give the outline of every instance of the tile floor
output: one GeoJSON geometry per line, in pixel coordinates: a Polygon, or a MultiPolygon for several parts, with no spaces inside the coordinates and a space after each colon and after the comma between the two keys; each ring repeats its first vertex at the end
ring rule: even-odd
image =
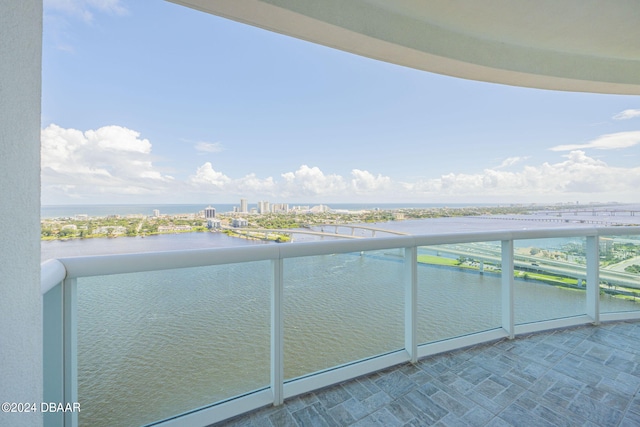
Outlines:
{"type": "Polygon", "coordinates": [[[640,426],[640,322],[623,322],[543,332],[427,357],[414,364],[404,364],[288,400],[281,407],[267,407],[218,424],[226,426],[284,427],[331,426],[542,426],[640,426]]]}

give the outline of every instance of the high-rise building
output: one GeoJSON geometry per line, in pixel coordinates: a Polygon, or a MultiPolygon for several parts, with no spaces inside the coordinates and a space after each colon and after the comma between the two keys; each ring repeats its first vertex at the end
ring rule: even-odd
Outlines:
{"type": "Polygon", "coordinates": [[[276,203],[271,206],[271,211],[275,213],[288,213],[289,211],[289,205],[285,203],[276,203]]]}
{"type": "Polygon", "coordinates": [[[158,209],[154,209],[153,212],[153,217],[159,217],[160,215],[160,211],[158,209]]]}
{"type": "Polygon", "coordinates": [[[240,198],[240,212],[244,213],[248,213],[248,206],[247,199],[242,198],[241,200],[240,198]]]}
{"type": "Polygon", "coordinates": [[[216,217],[216,211],[214,207],[208,206],[209,207],[205,208],[205,219],[211,219],[216,217]]]}
{"type": "Polygon", "coordinates": [[[267,201],[259,201],[258,204],[258,213],[261,214],[265,214],[270,212],[270,203],[267,201]]]}

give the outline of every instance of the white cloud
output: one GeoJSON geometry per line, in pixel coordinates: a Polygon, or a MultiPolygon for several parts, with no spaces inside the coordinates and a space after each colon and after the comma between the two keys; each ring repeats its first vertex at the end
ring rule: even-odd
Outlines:
{"type": "Polygon", "coordinates": [[[295,172],[288,172],[281,175],[284,180],[281,186],[283,196],[288,197],[313,197],[328,196],[342,194],[347,188],[344,178],[338,175],[326,175],[317,167],[310,167],[303,165],[295,172]]]}
{"type": "Polygon", "coordinates": [[[95,11],[117,15],[125,15],[129,12],[120,0],[44,0],[43,5],[46,10],[54,10],[69,15],[77,17],[87,22],[93,21],[95,11]]]}
{"type": "Polygon", "coordinates": [[[546,200],[570,197],[580,194],[608,200],[611,195],[636,198],[636,190],[640,184],[640,167],[627,169],[613,167],[600,160],[589,157],[582,151],[576,150],[566,155],[567,160],[553,164],[546,162],[538,166],[525,166],[520,172],[509,172],[492,169],[487,169],[477,174],[459,174],[451,173],[438,178],[420,181],[416,183],[405,183],[404,187],[408,193],[438,196],[473,197],[480,195],[487,197],[500,197],[504,198],[516,196],[522,199],[537,200],[546,200]]]}
{"type": "Polygon", "coordinates": [[[94,145],[103,151],[120,152],[127,152],[149,154],[151,151],[151,143],[146,139],[139,139],[140,133],[135,131],[118,126],[107,126],[94,130],[89,130],[85,132],[88,143],[94,145]]]}
{"type": "Polygon", "coordinates": [[[259,196],[259,195],[268,196],[276,196],[277,185],[273,178],[269,177],[265,179],[261,179],[252,173],[236,181],[235,182],[235,187],[238,194],[249,194],[259,196]]]}
{"type": "Polygon", "coordinates": [[[502,161],[502,162],[496,169],[506,168],[507,167],[515,165],[523,161],[528,159],[530,157],[509,157],[502,161]]]}
{"type": "Polygon", "coordinates": [[[275,191],[276,184],[272,178],[260,179],[255,174],[251,174],[239,179],[233,179],[221,172],[214,170],[213,166],[210,162],[206,162],[202,166],[198,167],[195,174],[190,176],[187,181],[192,192],[207,194],[238,195],[275,195],[275,191]]]}
{"type": "Polygon", "coordinates": [[[127,13],[127,9],[122,5],[121,0],[85,0],[87,4],[88,4],[102,11],[104,11],[119,14],[123,14],[127,13]]]}
{"type": "Polygon", "coordinates": [[[210,188],[222,189],[231,182],[231,179],[222,173],[214,170],[211,162],[207,162],[199,167],[196,171],[195,175],[190,176],[188,181],[191,185],[198,186],[205,189],[210,188]]]}
{"type": "Polygon", "coordinates": [[[280,174],[276,179],[270,176],[265,178],[250,173],[238,178],[231,177],[207,162],[196,168],[188,178],[179,180],[165,174],[152,163],[152,143],[133,130],[118,126],[109,126],[84,132],[74,129],[65,129],[53,124],[42,130],[42,175],[43,203],[48,204],[97,200],[103,203],[118,201],[140,202],[144,196],[149,201],[158,200],[166,203],[207,199],[212,194],[225,201],[243,197],[294,202],[365,202],[447,200],[463,202],[480,201],[558,201],[579,199],[637,201],[637,190],[640,186],[640,167],[625,168],[612,166],[603,161],[589,156],[583,150],[573,150],[563,155],[560,161],[514,167],[525,157],[508,157],[498,166],[473,173],[457,173],[453,171],[443,175],[411,182],[399,182],[388,176],[359,169],[352,169],[349,177],[326,173],[316,166],[303,165],[295,170],[280,174]]]}
{"type": "Polygon", "coordinates": [[[141,139],[138,132],[119,126],[108,126],[84,132],[74,129],[65,129],[52,124],[41,131],[42,192],[45,199],[58,193],[62,193],[68,197],[85,197],[97,194],[159,194],[165,189],[166,185],[174,181],[173,177],[163,174],[155,168],[151,160],[151,143],[146,139],[141,139]]]}
{"type": "Polygon", "coordinates": [[[390,177],[380,175],[376,176],[367,171],[363,171],[358,169],[353,169],[351,173],[353,178],[351,181],[352,189],[358,193],[372,193],[382,191],[389,189],[392,183],[390,177]]]}
{"type": "Polygon", "coordinates": [[[637,117],[640,117],[640,109],[628,109],[619,113],[614,116],[613,117],[614,120],[625,120],[637,117]]]}
{"type": "Polygon", "coordinates": [[[590,148],[602,150],[608,150],[625,148],[629,148],[634,146],[640,144],[640,131],[628,131],[600,136],[600,137],[585,144],[577,144],[561,145],[550,148],[551,151],[570,151],[590,148]]]}
{"type": "Polygon", "coordinates": [[[540,200],[572,198],[579,194],[609,199],[610,194],[635,196],[635,188],[640,185],[640,168],[627,169],[612,167],[600,160],[589,157],[582,151],[573,151],[566,155],[566,159],[556,163],[546,162],[537,166],[524,166],[518,171],[506,171],[499,169],[504,165],[512,165],[525,158],[510,158],[499,167],[486,169],[476,174],[465,174],[451,173],[435,178],[408,183],[400,183],[389,177],[357,169],[352,170],[349,182],[340,175],[327,175],[317,167],[301,166],[297,171],[282,174],[283,181],[273,183],[273,194],[300,200],[309,200],[313,197],[325,200],[343,200],[359,196],[368,200],[419,200],[427,196],[431,199],[441,198],[464,200],[486,198],[507,200],[517,197],[524,200],[533,199],[540,200]]]}
{"type": "Polygon", "coordinates": [[[281,179],[278,183],[272,177],[260,178],[253,173],[237,179],[233,179],[221,172],[214,170],[211,162],[206,162],[196,170],[195,174],[189,177],[188,181],[191,191],[206,194],[223,194],[227,196],[240,196],[270,197],[311,200],[316,197],[331,196],[340,196],[348,187],[343,177],[336,175],[326,175],[317,167],[310,167],[303,165],[294,172],[288,172],[281,175],[281,179]]]}
{"type": "Polygon", "coordinates": [[[206,153],[216,153],[224,151],[224,149],[223,145],[219,142],[212,143],[204,142],[199,142],[195,144],[195,149],[198,151],[206,153]]]}

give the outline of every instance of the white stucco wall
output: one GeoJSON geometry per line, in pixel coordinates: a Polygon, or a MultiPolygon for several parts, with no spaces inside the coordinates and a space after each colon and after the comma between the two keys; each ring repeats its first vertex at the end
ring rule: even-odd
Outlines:
{"type": "MultiPolygon", "coordinates": [[[[42,314],[40,286],[40,234],[39,227],[40,205],[40,124],[42,25],[42,0],[0,0],[0,402],[33,402],[39,404],[42,399],[42,314]]],[[[41,414],[5,413],[0,411],[0,426],[35,426],[43,424],[41,414]]]]}

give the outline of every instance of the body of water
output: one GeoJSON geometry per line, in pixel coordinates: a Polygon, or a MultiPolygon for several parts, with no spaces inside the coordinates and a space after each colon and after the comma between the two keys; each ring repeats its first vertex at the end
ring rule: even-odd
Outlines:
{"type": "MultiPolygon", "coordinates": [[[[78,279],[78,376],[81,426],[128,426],[146,424],[269,385],[269,309],[272,278],[270,261],[86,278],[78,279]]],[[[400,349],[404,346],[404,297],[402,249],[395,250],[284,259],[285,379],[291,379],[364,358],[400,349]]],[[[455,268],[418,265],[418,340],[425,343],[501,327],[500,274],[471,272],[455,268]]],[[[42,258],[264,244],[270,243],[228,237],[224,234],[207,232],[128,238],[42,241],[42,258]]],[[[533,281],[516,280],[515,317],[517,324],[584,314],[586,305],[585,291],[558,288],[533,281]]],[[[523,228],[580,226],[572,224],[471,217],[402,221],[377,224],[373,226],[417,234],[523,228]]],[[[637,303],[601,296],[602,312],[638,310],[637,303]]],[[[585,239],[546,239],[535,244],[555,249],[569,242],[581,243],[585,239]]],[[[530,245],[532,241],[519,241],[516,246],[530,245]]],[[[419,252],[432,253],[434,248],[423,248],[419,252]]]]}
{"type": "Polygon", "coordinates": [[[118,254],[142,252],[152,252],[237,246],[241,246],[261,244],[269,244],[266,242],[230,237],[222,233],[200,232],[192,233],[165,234],[137,237],[97,238],[41,241],[41,257],[42,261],[49,259],[77,256],[118,254]]]}
{"type": "MultiPolygon", "coordinates": [[[[82,405],[80,420],[83,426],[128,426],[145,424],[269,385],[269,312],[271,276],[270,262],[252,263],[89,278],[78,280],[78,355],[79,400],[82,405]]],[[[404,287],[400,280],[403,268],[399,250],[288,259],[284,262],[285,378],[291,379],[356,360],[401,349],[404,338],[404,287]]],[[[496,274],[480,274],[450,268],[421,265],[418,269],[418,340],[424,343],[501,327],[500,277],[496,274]]],[[[562,289],[529,281],[517,281],[515,291],[516,323],[585,314],[585,292],[562,289]]],[[[637,304],[603,296],[600,304],[603,311],[637,310],[637,304]]]]}
{"type": "MultiPolygon", "coordinates": [[[[208,248],[268,244],[264,242],[230,237],[223,233],[209,232],[200,232],[196,233],[164,234],[141,237],[94,238],[88,239],[54,240],[41,242],[41,261],[53,258],[60,258],[72,256],[98,255],[208,248]]],[[[593,225],[585,223],[574,223],[534,221],[516,221],[498,217],[454,217],[450,218],[437,218],[376,223],[362,225],[386,229],[415,235],[514,229],[556,228],[577,227],[592,227],[593,225]]],[[[293,234],[293,242],[315,241],[334,238],[300,234],[293,234]]],[[[371,237],[372,231],[362,229],[354,231],[356,236],[371,237]]],[[[339,228],[339,233],[350,235],[353,231],[349,228],[339,228]]],[[[376,232],[376,237],[393,236],[382,232],[376,232]]],[[[329,227],[324,230],[332,233],[335,228],[329,227]]]]}

